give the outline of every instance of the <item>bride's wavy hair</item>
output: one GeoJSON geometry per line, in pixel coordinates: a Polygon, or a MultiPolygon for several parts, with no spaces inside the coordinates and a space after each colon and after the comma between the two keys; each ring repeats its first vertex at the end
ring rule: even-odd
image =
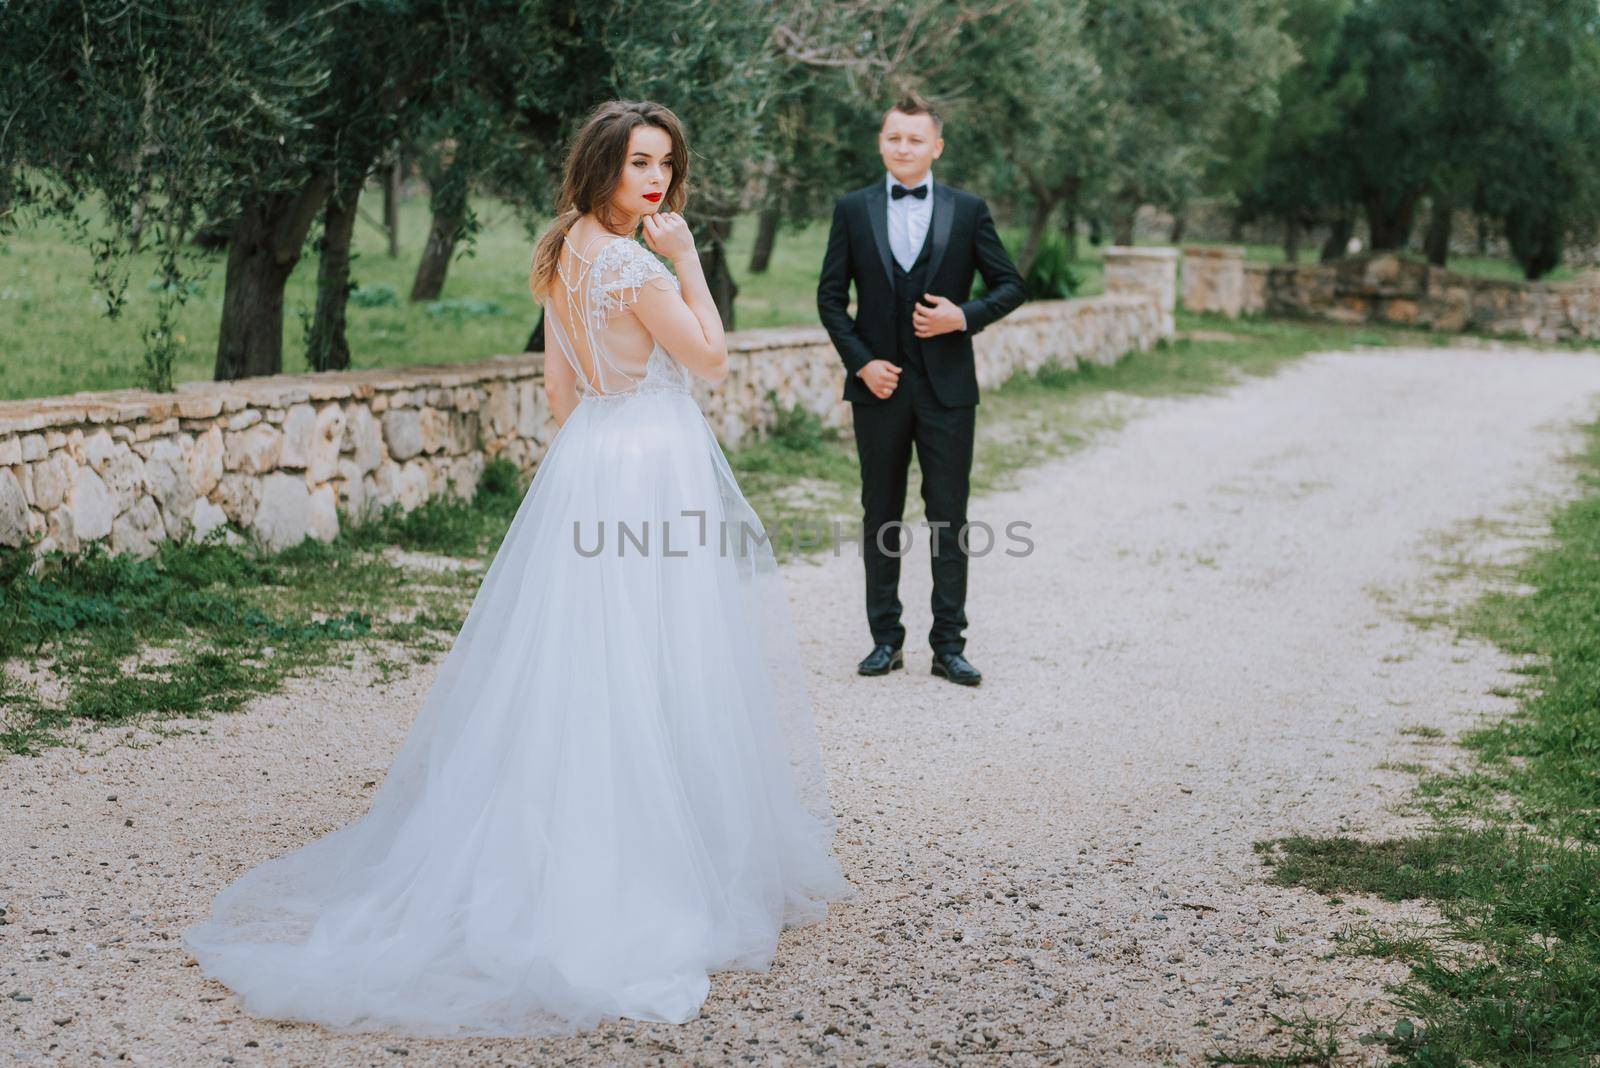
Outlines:
{"type": "Polygon", "coordinates": [[[680,212],[688,198],[689,155],[682,123],[668,107],[651,101],[610,100],[594,108],[574,138],[565,158],[562,188],[556,204],[556,219],[535,245],[530,274],[530,291],[542,302],[555,282],[563,238],[582,215],[592,212],[609,230],[625,220],[618,218],[612,199],[626,163],[631,132],[644,124],[664,130],[671,139],[672,175],[659,209],[680,212]]]}

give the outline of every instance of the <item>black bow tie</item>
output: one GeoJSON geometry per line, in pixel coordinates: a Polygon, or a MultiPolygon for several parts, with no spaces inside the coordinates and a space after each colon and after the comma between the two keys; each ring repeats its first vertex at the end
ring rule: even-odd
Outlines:
{"type": "Polygon", "coordinates": [[[897,183],[892,185],[891,190],[893,199],[898,200],[908,195],[921,199],[926,199],[930,187],[925,183],[913,189],[909,189],[897,183]]]}

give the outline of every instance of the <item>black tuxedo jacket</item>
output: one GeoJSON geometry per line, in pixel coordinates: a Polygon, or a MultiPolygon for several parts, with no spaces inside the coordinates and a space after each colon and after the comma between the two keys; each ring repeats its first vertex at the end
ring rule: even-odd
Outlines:
{"type": "MultiPolygon", "coordinates": [[[[1025,298],[1021,276],[1001,243],[984,198],[936,181],[933,186],[930,257],[927,272],[927,291],[961,305],[968,329],[921,340],[924,361],[935,398],[948,407],[975,405],[979,400],[971,337],[1021,304],[1025,298]],[[984,297],[969,299],[975,271],[980,272],[988,289],[984,297]]],[[[837,199],[817,290],[818,314],[848,372],[842,398],[854,402],[881,403],[856,373],[875,357],[898,363],[892,254],[888,236],[888,193],[883,179],[837,199]],[[856,316],[849,316],[849,289],[853,280],[856,288],[856,316]]]]}

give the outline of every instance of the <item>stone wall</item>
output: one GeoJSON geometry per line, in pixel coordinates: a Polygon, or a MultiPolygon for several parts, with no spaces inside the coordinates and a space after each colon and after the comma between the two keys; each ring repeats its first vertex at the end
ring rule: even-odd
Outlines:
{"type": "Polygon", "coordinates": [[[1600,277],[1564,283],[1526,282],[1477,278],[1388,253],[1344,258],[1327,264],[1267,265],[1214,256],[1209,248],[1198,256],[1185,249],[1184,272],[1207,278],[1207,283],[1183,286],[1186,310],[1237,314],[1241,312],[1316,318],[1345,323],[1378,323],[1549,340],[1600,340],[1600,277]],[[1239,297],[1235,311],[1229,295],[1236,289],[1239,297]]]}
{"type": "Polygon", "coordinates": [[[1143,293],[1152,296],[1163,311],[1162,330],[1169,337],[1174,331],[1173,315],[1176,305],[1178,249],[1159,246],[1112,246],[1103,249],[1104,281],[1106,292],[1143,293]]]}
{"type": "Polygon", "coordinates": [[[1235,319],[1241,314],[1245,301],[1244,248],[1235,246],[1185,246],[1182,251],[1182,304],[1186,310],[1219,313],[1235,319]]]}
{"type": "MultiPolygon", "coordinates": [[[[470,497],[487,460],[502,456],[531,471],[556,431],[542,387],[542,355],[522,354],[467,364],[255,378],[229,383],[188,383],[169,395],[124,390],[0,404],[0,546],[72,551],[102,541],[115,552],[150,553],[161,540],[198,538],[221,526],[278,550],[307,538],[333,539],[341,527],[394,504],[405,510],[446,492],[470,497]]],[[[1054,358],[1063,364],[1110,363],[1171,334],[1172,304],[1149,295],[1161,287],[1127,269],[1124,290],[1093,298],[1029,303],[974,338],[980,386],[991,387],[1054,358]]],[[[769,391],[784,409],[800,404],[832,426],[849,427],[849,404],[840,400],[844,372],[823,330],[809,327],[746,331],[729,335],[731,374],[717,386],[695,379],[697,398],[719,439],[730,448],[765,432],[776,415],[769,391]]]]}

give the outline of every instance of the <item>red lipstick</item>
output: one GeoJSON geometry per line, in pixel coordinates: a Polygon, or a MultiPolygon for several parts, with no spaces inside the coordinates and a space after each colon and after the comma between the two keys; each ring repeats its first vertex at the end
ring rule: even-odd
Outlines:
{"type": "Polygon", "coordinates": [[[645,199],[649,200],[653,203],[659,202],[664,194],[658,192],[656,193],[650,193],[644,194],[645,199]]]}

